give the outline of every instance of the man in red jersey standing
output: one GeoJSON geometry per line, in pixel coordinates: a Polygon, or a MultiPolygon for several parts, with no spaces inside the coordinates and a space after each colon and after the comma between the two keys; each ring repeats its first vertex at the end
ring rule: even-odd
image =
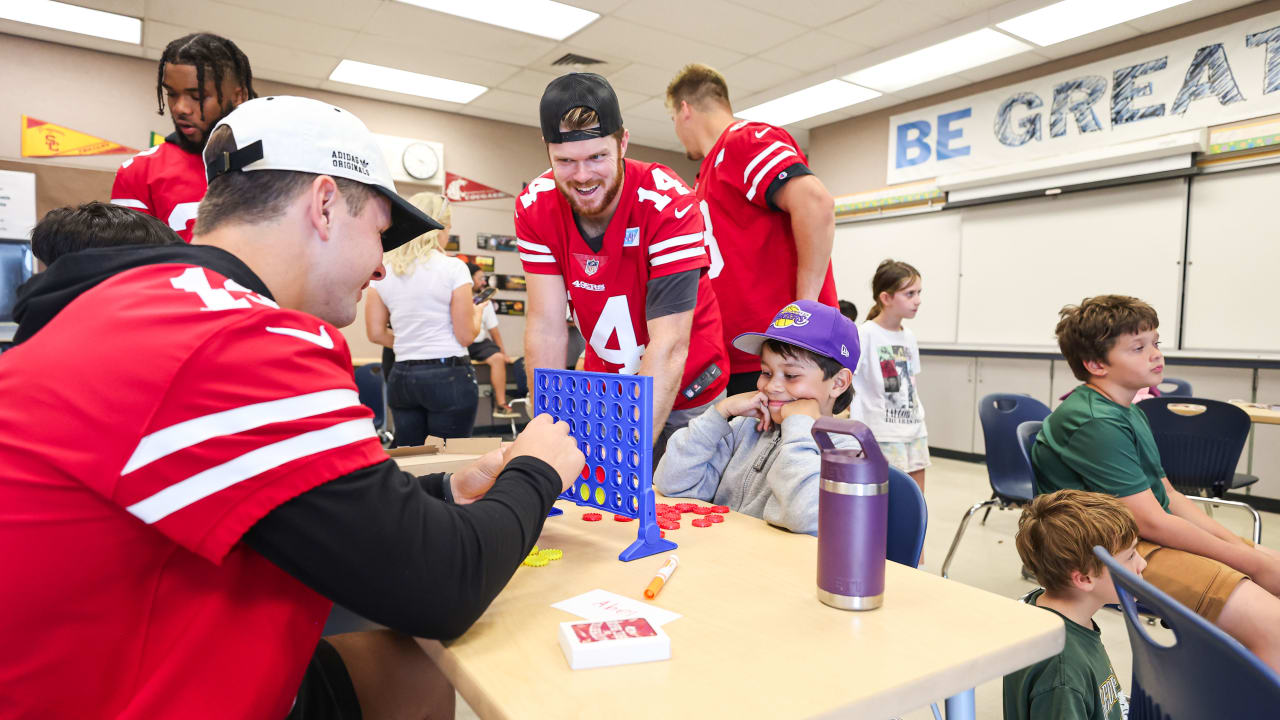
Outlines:
{"type": "Polygon", "coordinates": [[[175,129],[163,142],[139,153],[123,163],[118,170],[112,189],[111,202],[155,216],[166,223],[186,242],[190,242],[199,204],[206,191],[205,169],[201,156],[210,131],[226,114],[245,101],[256,97],[252,84],[252,73],[248,59],[232,41],[210,33],[196,33],[174,40],[167,45],[160,60],[157,84],[158,114],[167,104],[175,129]]]}
{"type": "Polygon", "coordinates": [[[724,77],[706,65],[694,64],[684,67],[668,86],[665,100],[672,114],[675,131],[690,159],[702,161],[695,189],[705,224],[705,242],[711,257],[710,277],[723,309],[723,322],[732,373],[727,393],[755,391],[760,359],[732,347],[732,339],[743,332],[756,332],[768,326],[776,309],[796,299],[815,300],[834,307],[838,304],[830,262],[834,233],[834,207],[831,195],[807,166],[807,159],[791,135],[779,127],[734,118],[724,77]]]}
{"type": "Polygon", "coordinates": [[[616,94],[603,76],[574,72],[550,82],[541,100],[540,121],[552,168],[532,180],[516,202],[515,226],[521,258],[528,278],[529,304],[525,346],[527,368],[561,367],[566,346],[565,297],[587,342],[585,370],[653,376],[655,463],[669,435],[721,396],[727,382],[727,362],[719,306],[705,272],[709,265],[703,242],[703,221],[694,194],[669,167],[625,159],[629,136],[624,128],[616,94]]]}

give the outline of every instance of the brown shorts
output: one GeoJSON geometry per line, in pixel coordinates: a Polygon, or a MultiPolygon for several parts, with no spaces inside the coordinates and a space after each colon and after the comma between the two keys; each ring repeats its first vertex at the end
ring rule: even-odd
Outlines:
{"type": "Polygon", "coordinates": [[[1164,547],[1141,539],[1137,547],[1138,552],[1148,562],[1142,577],[1209,622],[1216,622],[1228,598],[1240,582],[1248,576],[1218,561],[1183,551],[1164,547]]]}

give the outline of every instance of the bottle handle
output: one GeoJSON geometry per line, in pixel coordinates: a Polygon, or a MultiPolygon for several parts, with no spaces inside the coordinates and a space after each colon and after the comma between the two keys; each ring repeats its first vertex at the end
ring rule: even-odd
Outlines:
{"type": "Polygon", "coordinates": [[[861,454],[868,459],[877,463],[887,463],[870,428],[860,421],[841,419],[830,417],[821,417],[815,422],[811,432],[821,451],[835,450],[835,446],[830,436],[834,434],[855,437],[862,449],[861,454]]]}

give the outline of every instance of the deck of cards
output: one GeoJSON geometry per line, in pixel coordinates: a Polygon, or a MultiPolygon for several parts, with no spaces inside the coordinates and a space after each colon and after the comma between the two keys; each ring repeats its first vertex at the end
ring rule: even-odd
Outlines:
{"type": "Polygon", "coordinates": [[[659,627],[653,625],[644,616],[608,620],[579,620],[560,623],[559,642],[571,669],[575,670],[670,659],[670,637],[659,627]]]}

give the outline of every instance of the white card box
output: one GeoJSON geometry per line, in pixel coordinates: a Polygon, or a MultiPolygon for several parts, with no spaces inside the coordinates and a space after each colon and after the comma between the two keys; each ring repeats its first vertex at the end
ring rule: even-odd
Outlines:
{"type": "Polygon", "coordinates": [[[643,616],[612,620],[579,620],[560,623],[559,642],[571,669],[577,670],[625,664],[665,660],[670,658],[670,639],[661,628],[653,625],[643,616]]]}

